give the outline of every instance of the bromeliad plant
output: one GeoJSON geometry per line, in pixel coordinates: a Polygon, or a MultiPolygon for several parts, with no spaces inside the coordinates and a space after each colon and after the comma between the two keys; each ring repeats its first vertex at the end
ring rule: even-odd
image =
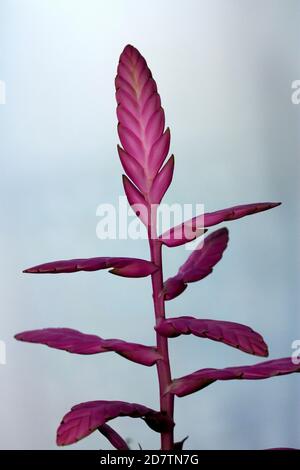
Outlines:
{"type": "Polygon", "coordinates": [[[169,152],[170,140],[170,130],[165,128],[165,118],[156,84],[144,58],[133,46],[128,45],[121,54],[115,83],[117,104],[118,132],[122,147],[118,145],[118,152],[125,173],[123,177],[124,189],[130,205],[147,228],[151,257],[150,261],[132,258],[106,257],[66,260],[47,263],[26,269],[26,273],[54,274],[109,269],[112,274],[133,278],[151,276],[155,317],[156,345],[152,347],[114,339],[106,339],[67,328],[51,328],[24,332],[16,335],[16,339],[28,342],[44,344],[57,349],[79,354],[94,354],[112,351],[130,360],[145,366],[157,366],[159,386],[160,410],[156,411],[140,404],[117,401],[93,401],[76,405],[64,417],[57,431],[57,445],[73,444],[98,429],[116,449],[124,450],[129,448],[121,436],[106,423],[119,416],[142,418],[149,427],[161,435],[161,450],[181,449],[183,442],[174,442],[173,434],[174,396],[181,397],[200,390],[218,380],[245,379],[263,379],[300,371],[300,365],[293,364],[289,357],[246,366],[229,367],[224,369],[202,369],[180,378],[172,379],[167,339],[188,334],[221,342],[250,354],[263,357],[268,356],[268,348],[261,335],[246,326],[237,323],[185,316],[167,319],[165,315],[165,302],[174,299],[184,291],[189,283],[201,280],[211,273],[214,267],[221,259],[228,242],[228,228],[222,228],[210,234],[192,253],[174,276],[163,281],[162,247],[177,247],[197,238],[212,226],[276,207],[279,203],[258,203],[242,205],[200,215],[175,227],[160,235],[157,234],[157,208],[171,183],[174,167],[174,155],[164,164],[169,152]]]}

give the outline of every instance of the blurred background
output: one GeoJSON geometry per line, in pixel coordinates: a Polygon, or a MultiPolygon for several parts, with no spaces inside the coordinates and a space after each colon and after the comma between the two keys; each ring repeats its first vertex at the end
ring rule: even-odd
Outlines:
{"type": "MultiPolygon", "coordinates": [[[[0,339],[6,343],[7,365],[0,365],[0,448],[5,449],[54,449],[57,424],[72,405],[88,400],[107,399],[138,402],[158,408],[158,388],[155,368],[145,368],[111,353],[82,357],[36,345],[18,343],[12,338],[17,332],[45,327],[68,327],[91,333],[149,344],[154,342],[153,318],[149,278],[135,280],[119,278],[102,272],[49,276],[22,275],[23,268],[51,260],[95,256],[125,256],[148,257],[147,241],[99,240],[96,235],[98,205],[104,203],[117,204],[122,191],[121,168],[116,151],[117,142],[114,88],[114,80],[119,55],[127,42],[136,46],[146,58],[158,85],[172,137],[171,150],[176,159],[175,177],[164,203],[203,203],[208,212],[240,203],[264,201],[283,201],[282,207],[228,224],[230,232],[230,243],[222,261],[211,275],[198,284],[191,285],[183,295],[167,304],[168,316],[188,315],[242,322],[259,331],[269,344],[271,358],[290,356],[292,340],[300,339],[299,302],[299,139],[300,105],[291,103],[292,82],[300,78],[299,32],[300,4],[298,0],[245,0],[241,2],[233,0],[110,0],[2,0],[0,4],[0,79],[6,83],[6,104],[0,106],[0,198],[1,202],[0,339]]],[[[300,447],[300,376],[296,374],[264,381],[219,382],[194,395],[176,400],[176,439],[190,436],[185,446],[190,449],[260,449],[279,446],[300,447]]],[[[259,359],[217,343],[190,337],[181,337],[170,342],[173,375],[177,377],[204,367],[222,367],[259,362],[259,359]]],[[[159,436],[149,430],[141,420],[116,419],[113,426],[131,441],[132,448],[159,448],[159,436]]],[[[165,275],[173,274],[189,253],[183,247],[165,250],[165,275]]],[[[110,447],[97,432],[72,447],[80,449],[105,449],[110,447]]]]}

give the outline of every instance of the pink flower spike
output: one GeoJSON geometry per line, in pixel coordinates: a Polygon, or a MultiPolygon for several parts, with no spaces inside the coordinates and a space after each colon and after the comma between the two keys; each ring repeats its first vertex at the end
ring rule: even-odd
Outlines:
{"type": "Polygon", "coordinates": [[[170,278],[164,283],[165,300],[170,300],[176,297],[185,290],[187,283],[198,281],[204,278],[212,272],[215,265],[219,262],[222,257],[223,253],[227,246],[229,238],[227,228],[222,228],[210,234],[204,241],[203,247],[195,249],[184,264],[180,268],[176,276],[170,278]]]}
{"type": "Polygon", "coordinates": [[[285,375],[297,372],[300,372],[300,364],[293,364],[291,357],[288,357],[259,363],[254,365],[246,366],[229,367],[222,369],[202,369],[186,376],[174,380],[167,391],[179,397],[188,395],[204,388],[217,380],[228,380],[237,379],[256,380],[265,379],[277,376],[285,375]]]}
{"type": "Polygon", "coordinates": [[[275,203],[265,202],[263,203],[259,203],[240,205],[209,213],[202,214],[172,228],[160,235],[160,238],[165,245],[171,247],[179,246],[188,242],[196,238],[203,233],[203,228],[212,226],[227,221],[235,220],[246,216],[271,209],[280,205],[281,203],[275,203]]]}
{"type": "Polygon", "coordinates": [[[81,271],[94,271],[104,269],[112,268],[110,272],[117,275],[127,277],[145,277],[151,274],[157,270],[157,267],[149,261],[135,258],[107,257],[96,257],[98,258],[81,259],[63,260],[51,262],[35,266],[24,270],[23,273],[40,274],[54,274],[71,273],[81,271]]]}
{"type": "Polygon", "coordinates": [[[108,439],[108,440],[116,450],[130,450],[125,440],[112,428],[109,425],[105,424],[103,425],[98,427],[99,432],[108,439]]]}
{"type": "MultiPolygon", "coordinates": [[[[140,191],[149,204],[155,204],[155,199],[162,199],[162,194],[157,194],[158,190],[163,194],[168,187],[167,180],[163,188],[156,188],[152,193],[151,189],[154,181],[168,154],[170,145],[170,132],[167,128],[164,132],[165,124],[165,118],[156,84],[145,60],[136,48],[128,44],[124,49],[120,57],[115,83],[116,91],[118,126],[118,133],[123,148],[119,147],[119,153],[123,168],[128,176],[140,191]]],[[[166,180],[171,177],[163,173],[160,177],[166,180]]],[[[128,183],[125,192],[128,193],[128,183]]]]}
{"type": "Polygon", "coordinates": [[[268,356],[268,348],[261,335],[247,326],[234,322],[203,319],[198,319],[193,317],[183,316],[184,317],[171,318],[166,320],[162,320],[155,329],[161,336],[172,338],[182,335],[187,335],[191,334],[199,337],[206,338],[223,343],[238,349],[247,353],[259,356],[268,356]]]}
{"type": "Polygon", "coordinates": [[[65,415],[57,431],[57,444],[61,446],[72,444],[87,436],[108,422],[108,421],[117,417],[126,416],[133,418],[142,418],[150,428],[158,432],[173,427],[174,423],[167,419],[163,414],[145,406],[134,403],[130,403],[119,401],[90,401],[74,406],[69,413],[65,415]]]}
{"type": "Polygon", "coordinates": [[[21,341],[33,343],[43,344],[56,349],[64,350],[68,352],[77,354],[88,355],[112,351],[134,362],[147,366],[153,366],[161,357],[155,348],[139,344],[126,342],[122,340],[114,339],[104,339],[96,335],[84,334],[79,331],[67,328],[48,328],[37,330],[27,331],[17,334],[15,338],[21,341]]]}

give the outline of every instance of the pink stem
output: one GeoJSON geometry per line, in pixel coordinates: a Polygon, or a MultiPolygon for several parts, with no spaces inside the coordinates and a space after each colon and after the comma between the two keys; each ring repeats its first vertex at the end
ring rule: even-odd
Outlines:
{"type": "MultiPolygon", "coordinates": [[[[153,298],[154,307],[156,322],[156,326],[160,321],[160,320],[165,318],[165,309],[163,291],[163,280],[162,257],[162,244],[157,238],[155,226],[156,226],[156,218],[155,216],[151,223],[152,229],[148,232],[151,257],[151,261],[159,268],[156,272],[151,275],[152,280],[153,298]]],[[[156,333],[157,343],[157,347],[158,351],[163,358],[157,362],[157,367],[160,395],[160,411],[167,414],[173,421],[174,409],[174,396],[169,393],[165,393],[166,388],[171,382],[171,374],[168,347],[168,339],[156,333]]],[[[161,433],[161,450],[172,450],[174,445],[173,430],[161,433]]]]}

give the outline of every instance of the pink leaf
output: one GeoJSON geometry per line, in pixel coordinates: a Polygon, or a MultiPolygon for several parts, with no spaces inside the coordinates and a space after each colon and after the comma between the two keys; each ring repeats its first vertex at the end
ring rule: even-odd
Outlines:
{"type": "Polygon", "coordinates": [[[170,142],[170,133],[168,129],[164,132],[165,118],[156,84],[145,60],[136,48],[128,44],[124,49],[120,57],[115,83],[116,87],[118,126],[118,131],[123,150],[121,161],[127,175],[144,195],[149,194],[152,184],[168,153],[170,142]],[[135,160],[138,164],[136,173],[131,159],[135,160]]]}
{"type": "Polygon", "coordinates": [[[150,224],[150,213],[149,206],[144,197],[140,192],[131,182],[126,175],[123,175],[123,184],[125,193],[129,203],[135,213],[140,219],[146,227],[150,224]]]}
{"type": "Polygon", "coordinates": [[[170,229],[161,235],[160,238],[164,244],[170,247],[179,246],[196,238],[203,233],[203,227],[209,227],[225,221],[229,221],[241,218],[253,214],[271,209],[281,204],[282,203],[275,203],[265,202],[263,203],[256,203],[236,206],[214,212],[202,214],[170,229]]]}
{"type": "Polygon", "coordinates": [[[154,347],[145,346],[140,344],[131,343],[116,339],[104,339],[95,335],[85,334],[73,329],[65,328],[48,328],[37,330],[27,331],[17,334],[15,338],[22,341],[47,345],[52,348],[63,350],[73,353],[87,355],[113,351],[122,356],[134,362],[147,366],[152,366],[161,358],[157,351],[154,347]]]}
{"type": "Polygon", "coordinates": [[[133,258],[117,257],[96,257],[98,258],[81,259],[63,260],[46,263],[29,268],[23,271],[24,273],[43,274],[52,274],[71,273],[81,271],[93,271],[111,268],[110,272],[117,275],[127,277],[144,277],[149,275],[156,271],[157,267],[152,263],[146,260],[133,258]]]}
{"type": "Polygon", "coordinates": [[[219,262],[228,243],[228,231],[225,227],[214,232],[207,237],[204,242],[203,247],[195,249],[184,264],[180,268],[176,276],[169,278],[164,285],[165,299],[170,300],[176,297],[184,291],[188,283],[197,281],[203,279],[212,272],[214,266],[219,262]]]}
{"type": "Polygon", "coordinates": [[[106,437],[115,449],[120,450],[130,450],[125,440],[112,428],[109,425],[105,424],[103,425],[98,427],[99,432],[106,437]]]}
{"type": "Polygon", "coordinates": [[[82,403],[73,407],[70,412],[65,415],[57,431],[57,445],[66,445],[74,443],[87,436],[100,427],[106,424],[108,421],[117,417],[126,416],[134,418],[142,418],[148,425],[152,429],[159,432],[168,430],[175,425],[161,413],[153,410],[145,406],[134,403],[130,403],[119,401],[93,401],[82,403]]]}
{"type": "Polygon", "coordinates": [[[249,366],[244,366],[230,367],[222,369],[203,369],[183,377],[174,380],[168,390],[168,391],[180,397],[193,393],[204,388],[217,380],[224,380],[241,379],[254,380],[265,379],[277,376],[290,374],[300,371],[300,364],[293,364],[291,357],[263,362],[249,366]]]}
{"type": "Polygon", "coordinates": [[[263,339],[262,336],[247,326],[237,323],[225,321],[210,320],[184,316],[184,317],[171,318],[166,320],[161,321],[155,329],[161,335],[165,337],[177,337],[182,334],[187,335],[192,334],[199,337],[206,338],[224,343],[235,348],[237,348],[247,353],[259,356],[268,356],[268,348],[263,339]]]}
{"type": "Polygon", "coordinates": [[[174,156],[172,155],[168,161],[160,171],[155,178],[150,192],[150,198],[153,204],[160,204],[163,197],[170,185],[172,181],[174,169],[174,156]]]}

